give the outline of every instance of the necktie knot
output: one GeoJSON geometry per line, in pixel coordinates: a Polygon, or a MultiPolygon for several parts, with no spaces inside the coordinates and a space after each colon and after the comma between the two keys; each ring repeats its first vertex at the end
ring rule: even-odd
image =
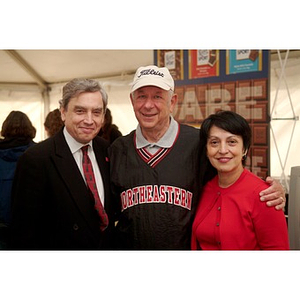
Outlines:
{"type": "Polygon", "coordinates": [[[84,155],[86,155],[87,154],[89,145],[87,145],[82,147],[81,148],[81,149],[84,155]]]}

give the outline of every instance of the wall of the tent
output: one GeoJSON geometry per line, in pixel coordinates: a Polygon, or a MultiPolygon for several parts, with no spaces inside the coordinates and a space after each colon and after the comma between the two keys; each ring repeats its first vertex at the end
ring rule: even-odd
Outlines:
{"type": "Polygon", "coordinates": [[[34,126],[37,130],[35,141],[39,141],[43,139],[44,135],[44,130],[43,126],[44,118],[44,109],[43,98],[40,90],[38,87],[32,86],[27,87],[25,86],[0,86],[0,131],[3,122],[9,113],[13,110],[18,110],[23,112],[27,114],[34,126]]]}
{"type": "MultiPolygon", "coordinates": [[[[299,121],[291,120],[294,111],[295,116],[300,116],[300,58],[296,57],[292,57],[287,60],[284,76],[281,75],[281,64],[279,59],[273,57],[271,61],[270,74],[270,106],[273,110],[272,119],[280,119],[271,121],[272,130],[274,134],[270,134],[271,142],[271,176],[278,178],[286,185],[286,180],[290,174],[291,167],[300,165],[300,157],[297,153],[300,145],[300,128],[299,121]]],[[[43,125],[45,117],[42,93],[37,87],[18,87],[0,86],[0,125],[11,110],[20,110],[26,113],[30,118],[37,130],[35,141],[40,141],[46,138],[46,136],[43,125]]],[[[123,134],[127,134],[136,127],[137,123],[132,108],[129,96],[131,78],[121,78],[99,79],[107,91],[109,98],[109,107],[112,112],[113,120],[123,134]]],[[[49,109],[52,110],[58,107],[58,102],[61,97],[63,83],[52,85],[49,93],[50,101],[49,109]]]]}

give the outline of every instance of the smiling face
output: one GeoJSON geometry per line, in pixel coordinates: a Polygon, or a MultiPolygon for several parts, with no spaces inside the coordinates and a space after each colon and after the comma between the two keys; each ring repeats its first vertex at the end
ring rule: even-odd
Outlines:
{"type": "Polygon", "coordinates": [[[218,127],[212,126],[209,132],[206,146],[207,152],[207,156],[212,166],[216,168],[219,174],[219,175],[225,173],[228,175],[239,175],[243,172],[243,167],[242,160],[245,153],[242,136],[233,134],[218,127]]]}
{"type": "Polygon", "coordinates": [[[168,130],[170,119],[170,115],[173,111],[175,105],[177,101],[177,95],[170,92],[154,86],[145,86],[137,90],[131,95],[131,99],[135,115],[141,127],[143,134],[146,138],[149,133],[151,134],[156,133],[158,139],[160,137],[168,130]]]}
{"type": "Polygon", "coordinates": [[[102,98],[101,93],[97,91],[98,92],[86,92],[82,93],[75,97],[71,98],[66,108],[61,108],[62,121],[64,121],[66,129],[73,138],[80,143],[85,144],[91,141],[98,133],[102,126],[104,119],[104,113],[103,102],[102,98]]]}

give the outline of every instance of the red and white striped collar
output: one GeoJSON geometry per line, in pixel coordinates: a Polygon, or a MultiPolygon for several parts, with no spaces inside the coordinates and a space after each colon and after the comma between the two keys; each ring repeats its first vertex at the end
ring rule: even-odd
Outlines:
{"type": "Polygon", "coordinates": [[[147,164],[153,168],[170,152],[179,135],[179,125],[172,117],[171,119],[170,126],[168,130],[161,140],[157,143],[153,144],[149,143],[142,135],[141,130],[138,134],[137,130],[136,131],[134,137],[134,141],[136,150],[140,156],[147,164]],[[138,135],[139,133],[143,140],[144,141],[140,141],[139,147],[137,147],[138,135]],[[164,143],[159,142],[165,138],[164,143]],[[165,147],[159,146],[161,145],[165,145],[165,147]],[[171,125],[172,127],[170,131],[171,125]]]}

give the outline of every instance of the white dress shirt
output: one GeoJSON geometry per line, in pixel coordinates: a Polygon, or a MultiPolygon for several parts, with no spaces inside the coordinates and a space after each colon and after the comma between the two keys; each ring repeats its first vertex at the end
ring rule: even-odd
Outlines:
{"type": "Polygon", "coordinates": [[[105,195],[104,191],[104,187],[102,178],[98,164],[96,160],[92,145],[92,141],[91,141],[87,144],[82,144],[78,142],[70,135],[66,129],[66,127],[65,126],[63,132],[66,139],[68,145],[71,151],[80,171],[83,177],[83,178],[85,182],[85,179],[82,166],[82,159],[83,155],[81,149],[81,148],[86,145],[90,145],[90,147],[88,147],[88,155],[91,161],[94,173],[97,188],[100,199],[101,199],[102,205],[104,205],[105,195]]]}

